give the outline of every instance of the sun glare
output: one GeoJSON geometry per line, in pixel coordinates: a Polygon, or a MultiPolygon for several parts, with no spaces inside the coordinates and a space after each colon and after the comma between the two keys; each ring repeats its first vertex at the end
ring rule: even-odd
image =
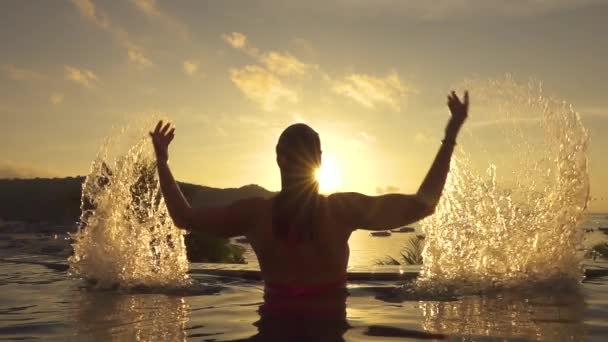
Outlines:
{"type": "Polygon", "coordinates": [[[319,183],[319,188],[321,192],[330,192],[336,190],[341,184],[341,177],[338,166],[334,159],[330,157],[324,155],[322,164],[321,168],[317,169],[316,173],[316,177],[319,183]]]}

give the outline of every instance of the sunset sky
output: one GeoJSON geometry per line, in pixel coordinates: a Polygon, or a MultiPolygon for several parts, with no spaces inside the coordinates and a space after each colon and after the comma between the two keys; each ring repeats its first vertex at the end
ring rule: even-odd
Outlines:
{"type": "MultiPolygon", "coordinates": [[[[358,191],[371,194],[388,191],[415,192],[439,146],[448,115],[444,95],[467,78],[502,79],[507,73],[524,83],[531,77],[541,81],[547,95],[569,102],[579,112],[590,136],[589,161],[594,211],[608,211],[608,86],[608,1],[595,0],[514,1],[478,0],[397,1],[393,0],[286,1],[108,0],[50,0],[46,1],[6,0],[0,1],[0,118],[3,129],[0,150],[0,177],[72,176],[85,175],[104,137],[112,132],[112,126],[120,126],[144,115],[170,118],[178,128],[169,154],[176,179],[218,187],[236,187],[254,182],[274,191],[279,188],[278,170],[275,163],[274,147],[280,131],[293,122],[307,122],[321,134],[324,155],[341,175],[338,190],[358,191]]],[[[471,94],[471,117],[465,129],[470,136],[487,126],[485,114],[475,111],[475,94],[471,94]]]]}

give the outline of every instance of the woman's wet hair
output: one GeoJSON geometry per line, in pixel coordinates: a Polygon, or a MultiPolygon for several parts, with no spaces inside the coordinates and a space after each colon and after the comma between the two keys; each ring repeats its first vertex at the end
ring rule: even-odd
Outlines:
{"type": "Polygon", "coordinates": [[[320,167],[321,159],[321,150],[319,134],[307,125],[299,123],[291,125],[284,130],[279,138],[276,148],[277,157],[281,171],[282,183],[282,191],[273,199],[272,220],[273,233],[277,238],[287,240],[299,240],[312,239],[318,225],[318,214],[319,204],[318,183],[315,176],[315,170],[320,167]]]}

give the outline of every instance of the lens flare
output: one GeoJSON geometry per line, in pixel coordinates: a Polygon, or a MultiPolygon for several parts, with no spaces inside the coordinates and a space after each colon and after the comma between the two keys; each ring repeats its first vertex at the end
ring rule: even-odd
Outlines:
{"type": "Polygon", "coordinates": [[[337,190],[341,184],[341,176],[339,168],[337,164],[334,159],[330,157],[324,156],[322,166],[316,170],[316,178],[319,183],[319,187],[321,192],[329,192],[337,190]]]}

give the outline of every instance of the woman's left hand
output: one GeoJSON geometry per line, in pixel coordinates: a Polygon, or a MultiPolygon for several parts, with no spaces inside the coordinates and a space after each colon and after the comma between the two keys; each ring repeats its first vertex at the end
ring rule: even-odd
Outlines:
{"type": "Polygon", "coordinates": [[[161,119],[157,124],[153,132],[149,133],[151,137],[157,159],[157,163],[166,162],[168,161],[168,147],[174,137],[175,127],[169,129],[171,126],[170,122],[163,126],[163,122],[161,119]]]}

